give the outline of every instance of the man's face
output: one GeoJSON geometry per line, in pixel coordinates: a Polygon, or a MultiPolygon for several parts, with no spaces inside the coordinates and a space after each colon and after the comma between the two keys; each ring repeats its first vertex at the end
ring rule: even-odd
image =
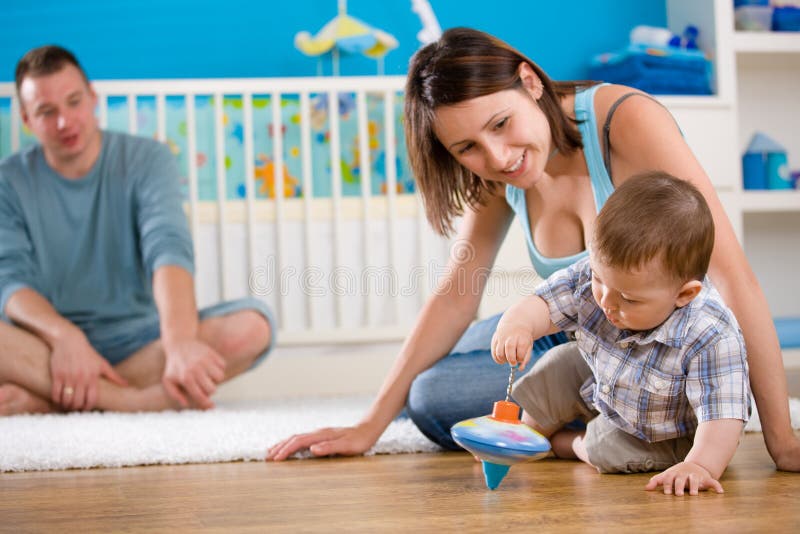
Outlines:
{"type": "Polygon", "coordinates": [[[49,161],[57,163],[64,163],[80,158],[97,138],[98,125],[94,114],[97,98],[94,92],[75,66],[68,64],[54,73],[41,76],[29,76],[24,78],[20,86],[21,109],[23,122],[42,144],[49,161]]]}

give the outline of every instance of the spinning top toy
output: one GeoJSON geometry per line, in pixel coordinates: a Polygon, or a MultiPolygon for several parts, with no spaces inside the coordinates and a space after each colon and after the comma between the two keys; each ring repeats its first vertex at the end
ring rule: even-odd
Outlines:
{"type": "Polygon", "coordinates": [[[459,422],[452,426],[451,434],[455,442],[481,460],[485,479],[488,489],[495,490],[506,475],[511,465],[521,462],[535,460],[545,457],[551,448],[548,440],[519,419],[519,406],[509,400],[515,367],[512,367],[505,401],[495,401],[492,414],[459,422]]]}

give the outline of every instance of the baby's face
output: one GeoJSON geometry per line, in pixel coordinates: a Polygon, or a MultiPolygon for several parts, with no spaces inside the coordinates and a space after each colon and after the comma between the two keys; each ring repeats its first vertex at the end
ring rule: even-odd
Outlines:
{"type": "Polygon", "coordinates": [[[676,308],[682,285],[671,277],[664,274],[662,266],[657,259],[652,260],[639,269],[628,271],[609,266],[592,256],[591,260],[592,274],[592,290],[594,298],[603,311],[607,319],[617,328],[638,331],[652,329],[664,322],[676,308]]]}

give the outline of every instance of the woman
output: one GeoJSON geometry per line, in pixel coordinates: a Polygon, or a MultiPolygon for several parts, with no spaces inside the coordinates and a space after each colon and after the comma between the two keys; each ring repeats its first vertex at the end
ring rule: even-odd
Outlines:
{"type": "MultiPolygon", "coordinates": [[[[800,470],[800,443],[791,430],[781,352],[766,301],[711,184],[667,110],[649,96],[626,87],[585,82],[554,82],[527,57],[492,36],[466,28],[446,30],[440,40],[419,50],[410,63],[405,99],[405,127],[410,162],[425,204],[428,219],[437,233],[450,234],[454,218],[462,216],[457,233],[459,252],[451,258],[449,273],[425,305],[370,410],[356,427],[328,428],[286,439],[270,449],[266,459],[281,460],[301,449],[309,448],[313,455],[358,454],[369,449],[404,406],[414,422],[430,439],[448,448],[457,448],[448,433],[452,423],[491,412],[492,402],[504,396],[508,369],[493,364],[488,347],[499,316],[467,327],[476,314],[486,277],[476,275],[491,266],[515,214],[522,223],[534,268],[544,277],[584,256],[596,215],[611,191],[628,177],[654,168],[691,181],[704,195],[712,211],[717,234],[709,274],[740,323],[748,347],[752,388],[760,412],[767,446],[779,469],[800,470]],[[476,286],[466,290],[457,280],[475,280],[476,286]]],[[[566,338],[555,336],[539,340],[534,348],[533,360],[566,338]]]]}

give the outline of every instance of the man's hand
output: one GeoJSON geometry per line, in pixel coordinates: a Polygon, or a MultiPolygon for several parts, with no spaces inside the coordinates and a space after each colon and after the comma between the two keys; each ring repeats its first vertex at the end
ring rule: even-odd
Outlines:
{"type": "Polygon", "coordinates": [[[69,410],[91,410],[97,402],[98,377],[102,376],[112,382],[125,387],[128,382],[115,372],[109,363],[91,346],[83,332],[73,323],[61,316],[43,296],[29,287],[24,287],[13,293],[7,302],[5,312],[10,319],[44,341],[50,347],[51,395],[52,402],[69,410]]]}
{"type": "Polygon", "coordinates": [[[652,477],[644,489],[649,490],[654,490],[660,485],[662,485],[664,494],[673,494],[681,497],[684,493],[684,489],[688,486],[690,495],[698,495],[698,492],[703,490],[712,489],[718,493],[723,493],[724,491],[721,485],[709,472],[709,471],[700,465],[689,461],[685,461],[671,467],[665,471],[652,477]]]}
{"type": "Polygon", "coordinates": [[[775,445],[767,447],[774,460],[778,469],[785,471],[800,472],[800,439],[796,436],[791,436],[789,439],[779,445],[775,445]]]}
{"type": "Polygon", "coordinates": [[[116,373],[112,367],[90,344],[82,331],[76,327],[66,329],[64,333],[53,341],[50,365],[52,381],[51,397],[53,402],[69,410],[90,410],[94,407],[97,400],[98,378],[101,376],[121,386],[128,386],[126,380],[116,373]]]}
{"type": "Polygon", "coordinates": [[[225,379],[225,361],[222,356],[206,344],[196,339],[187,339],[171,343],[165,347],[166,364],[162,382],[168,394],[184,407],[189,407],[190,403],[202,409],[209,409],[214,407],[210,397],[216,390],[217,385],[225,379]]]}

